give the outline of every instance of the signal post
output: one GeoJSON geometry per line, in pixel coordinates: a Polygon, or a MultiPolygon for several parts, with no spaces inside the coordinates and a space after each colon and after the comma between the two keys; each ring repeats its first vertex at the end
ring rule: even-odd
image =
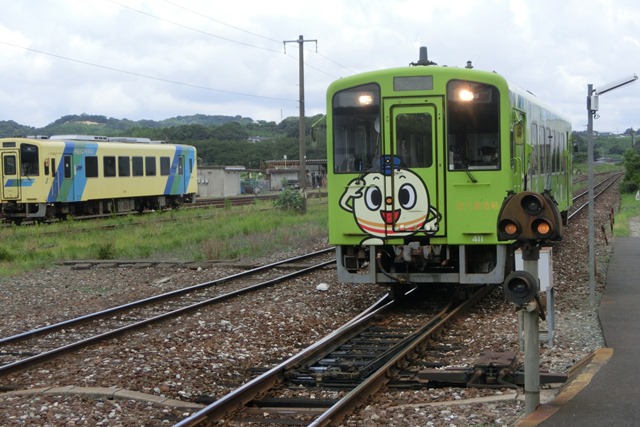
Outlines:
{"type": "Polygon", "coordinates": [[[545,240],[560,240],[562,220],[556,204],[548,191],[541,193],[527,191],[518,193],[509,193],[505,199],[499,213],[497,226],[498,240],[503,241],[514,240],[522,248],[523,270],[513,271],[505,280],[503,286],[507,297],[524,316],[525,385],[525,410],[527,415],[533,412],[540,403],[539,348],[539,319],[546,316],[540,300],[539,292],[538,264],[540,256],[540,247],[545,240]]]}

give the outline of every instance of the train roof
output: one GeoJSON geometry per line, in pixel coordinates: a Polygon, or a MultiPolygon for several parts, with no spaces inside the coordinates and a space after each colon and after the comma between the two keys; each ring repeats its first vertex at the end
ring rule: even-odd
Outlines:
{"type": "Polygon", "coordinates": [[[443,84],[435,81],[439,77],[447,80],[454,79],[471,79],[494,85],[501,89],[514,100],[516,98],[537,106],[551,113],[559,119],[570,123],[569,119],[556,108],[543,101],[531,92],[514,84],[498,72],[481,70],[474,68],[430,65],[426,66],[409,66],[368,71],[343,78],[335,81],[329,86],[327,94],[330,95],[340,90],[359,85],[374,82],[386,82],[391,88],[394,77],[434,75],[433,88],[443,84]]]}
{"type": "MultiPolygon", "coordinates": [[[[47,138],[51,140],[72,141],[105,142],[113,142],[136,143],[156,144],[160,144],[165,143],[165,141],[155,140],[151,140],[150,138],[132,137],[113,137],[89,135],[76,135],[70,134],[68,135],[53,135],[47,138]]],[[[39,138],[42,139],[47,139],[45,138],[39,138]]]]}

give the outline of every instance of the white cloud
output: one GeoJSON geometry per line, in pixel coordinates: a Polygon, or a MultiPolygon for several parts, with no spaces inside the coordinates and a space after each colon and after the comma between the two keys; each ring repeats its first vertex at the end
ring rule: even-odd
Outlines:
{"type": "MultiPolygon", "coordinates": [[[[640,5],[633,0],[595,0],[586,5],[582,1],[454,0],[444,3],[419,0],[327,0],[318,4],[288,0],[269,2],[249,0],[214,2],[207,0],[59,0],[23,2],[0,0],[3,19],[0,28],[0,120],[13,120],[26,125],[43,126],[64,115],[84,112],[131,119],[160,119],[193,113],[239,115],[275,121],[298,114],[298,44],[287,43],[285,56],[283,40],[316,39],[318,54],[314,43],[305,43],[305,105],[308,116],[325,111],[325,90],[332,80],[358,72],[406,65],[418,59],[418,46],[427,45],[430,59],[442,65],[462,66],[470,59],[476,68],[496,71],[564,111],[573,120],[575,129],[582,129],[586,109],[585,100],[587,83],[601,84],[640,70],[639,41],[640,5]]],[[[606,95],[601,100],[601,117],[595,125],[599,131],[640,127],[640,119],[635,102],[640,88],[637,84],[606,95]]]]}

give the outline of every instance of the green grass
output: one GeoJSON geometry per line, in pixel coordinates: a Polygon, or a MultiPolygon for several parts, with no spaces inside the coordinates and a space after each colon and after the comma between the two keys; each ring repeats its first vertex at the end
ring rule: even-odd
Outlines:
{"type": "Polygon", "coordinates": [[[3,243],[0,252],[0,275],[11,275],[37,268],[41,268],[63,260],[104,259],[145,259],[210,260],[255,259],[310,241],[327,238],[327,209],[326,200],[308,199],[308,212],[304,215],[295,212],[273,209],[271,200],[248,206],[171,211],[143,216],[128,216],[89,222],[71,220],[56,224],[15,227],[0,230],[0,237],[3,243]]]}
{"type": "Polygon", "coordinates": [[[621,194],[621,198],[620,207],[615,216],[614,231],[614,236],[621,237],[627,237],[631,236],[631,231],[629,225],[630,220],[634,218],[640,222],[640,201],[635,199],[635,194],[621,194]]]}

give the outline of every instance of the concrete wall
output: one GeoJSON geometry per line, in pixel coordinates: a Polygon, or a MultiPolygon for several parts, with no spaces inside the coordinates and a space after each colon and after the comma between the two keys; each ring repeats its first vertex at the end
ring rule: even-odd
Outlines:
{"type": "Polygon", "coordinates": [[[198,197],[204,198],[211,197],[220,197],[240,195],[240,183],[241,173],[245,167],[226,167],[198,166],[198,197]]]}

